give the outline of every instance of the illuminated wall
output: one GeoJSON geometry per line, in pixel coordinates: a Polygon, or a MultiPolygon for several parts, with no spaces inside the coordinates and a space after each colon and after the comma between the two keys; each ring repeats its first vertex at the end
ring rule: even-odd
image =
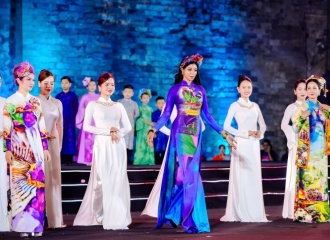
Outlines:
{"type": "MultiPolygon", "coordinates": [[[[113,72],[116,78],[117,90],[114,99],[120,98],[123,85],[129,83],[133,84],[137,91],[141,88],[150,88],[157,95],[165,96],[172,83],[179,63],[182,57],[198,52],[205,57],[201,70],[202,82],[207,92],[210,109],[217,122],[223,124],[229,105],[237,99],[236,83],[238,74],[244,73],[252,77],[255,87],[252,99],[261,105],[268,128],[267,136],[275,143],[275,149],[283,151],[285,147],[284,136],[278,126],[285,108],[294,98],[290,89],[293,81],[297,78],[305,75],[303,34],[301,26],[301,9],[290,1],[276,2],[217,0],[176,1],[172,0],[126,1],[63,0],[49,1],[47,5],[41,0],[0,2],[0,27],[0,70],[5,81],[0,94],[7,96],[15,91],[10,73],[14,63],[27,60],[33,64],[38,72],[45,68],[50,70],[58,77],[54,94],[61,92],[59,80],[62,75],[70,75],[74,81],[73,90],[80,96],[86,92],[80,82],[86,75],[96,78],[105,71],[113,72]]],[[[204,134],[203,145],[203,153],[208,158],[217,153],[218,145],[224,142],[222,138],[208,127],[204,134]]],[[[323,6],[319,5],[317,14],[323,16],[323,6]]],[[[38,94],[37,85],[32,94],[38,94]]],[[[154,97],[149,104],[154,107],[154,97]]]]}

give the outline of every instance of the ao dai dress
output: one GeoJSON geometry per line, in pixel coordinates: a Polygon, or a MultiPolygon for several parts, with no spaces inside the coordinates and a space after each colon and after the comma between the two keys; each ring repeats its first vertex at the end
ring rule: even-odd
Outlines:
{"type": "Polygon", "coordinates": [[[296,190],[294,210],[294,220],[311,223],[320,222],[325,222],[330,220],[328,197],[328,160],[327,156],[330,152],[330,112],[326,110],[321,110],[318,102],[314,103],[312,101],[306,100],[296,111],[293,118],[293,125],[294,129],[298,134],[298,142],[296,158],[297,171],[296,178],[296,190]],[[311,111],[311,115],[305,119],[301,118],[301,113],[307,109],[311,111]]]}
{"type": "Polygon", "coordinates": [[[261,222],[267,222],[264,206],[261,171],[260,146],[259,138],[255,138],[248,135],[248,130],[258,130],[258,123],[262,136],[267,128],[258,105],[252,102],[244,100],[240,98],[237,102],[232,103],[229,109],[224,125],[224,129],[234,136],[237,143],[237,150],[233,149],[231,155],[229,186],[226,210],[225,216],[221,217],[221,221],[261,222]],[[238,129],[231,127],[231,123],[233,118],[237,121],[238,129]]]}
{"type": "Polygon", "coordinates": [[[297,109],[303,102],[297,101],[291,104],[286,108],[281,124],[281,128],[285,134],[287,139],[288,155],[286,175],[285,191],[283,209],[282,214],[283,218],[287,218],[294,219],[294,207],[296,183],[296,165],[295,163],[296,159],[296,155],[298,135],[293,131],[293,127],[288,123],[292,122],[293,115],[297,109]]]}
{"type": "Polygon", "coordinates": [[[210,114],[207,102],[205,90],[201,85],[189,84],[183,80],[182,82],[173,86],[168,93],[166,106],[162,115],[154,127],[157,131],[166,124],[169,119],[175,104],[178,112],[172,125],[165,162],[164,171],[162,179],[158,205],[158,220],[156,228],[161,228],[164,223],[175,225],[182,224],[184,230],[190,233],[205,232],[209,232],[210,228],[206,208],[204,192],[200,174],[200,162],[202,131],[202,123],[200,116],[216,131],[220,132],[222,129],[214,120],[210,114]]]}
{"type": "Polygon", "coordinates": [[[124,136],[131,131],[131,125],[123,105],[101,97],[96,101],[92,101],[87,105],[85,115],[83,130],[95,134],[95,140],[93,150],[93,157],[91,173],[86,191],[81,205],[77,215],[74,221],[74,225],[103,225],[103,228],[107,230],[126,229],[131,222],[130,207],[130,191],[127,172],[126,146],[124,136]],[[119,128],[119,142],[112,142],[110,134],[111,127],[119,128]],[[95,126],[91,125],[93,118],[95,126]]]}
{"type": "Polygon", "coordinates": [[[45,186],[44,163],[44,156],[43,151],[48,149],[46,131],[46,127],[39,99],[29,94],[25,96],[18,92],[7,98],[4,110],[4,151],[12,151],[14,159],[11,168],[10,184],[11,188],[12,224],[12,230],[18,232],[43,232],[45,216],[45,186]]]}
{"type": "Polygon", "coordinates": [[[54,98],[50,96],[48,99],[43,95],[39,95],[38,98],[40,99],[45,121],[47,133],[51,136],[56,138],[48,138],[48,142],[49,152],[51,156],[51,161],[44,164],[45,168],[45,182],[46,204],[46,212],[48,224],[49,228],[58,228],[62,227],[63,223],[62,202],[61,179],[61,162],[60,153],[62,144],[63,132],[63,127],[62,104],[59,100],[54,98]]]}
{"type": "MultiPolygon", "coordinates": [[[[78,145],[77,147],[78,151],[76,159],[75,159],[77,163],[84,164],[91,164],[92,160],[93,147],[94,141],[94,134],[92,133],[87,132],[82,129],[84,119],[85,111],[87,104],[91,101],[95,101],[99,98],[99,94],[93,94],[89,93],[84,95],[83,95],[79,103],[78,111],[76,117],[76,127],[81,130],[80,131],[78,139],[78,145]]],[[[94,123],[91,124],[94,125],[94,123]]]]}

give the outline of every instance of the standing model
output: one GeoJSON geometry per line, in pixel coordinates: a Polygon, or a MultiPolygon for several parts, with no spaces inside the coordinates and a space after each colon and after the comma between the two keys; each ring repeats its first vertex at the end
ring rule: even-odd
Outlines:
{"type": "Polygon", "coordinates": [[[124,136],[131,131],[131,125],[125,109],[121,103],[113,102],[110,97],[115,91],[114,77],[109,73],[103,73],[98,80],[98,85],[101,96],[97,101],[92,101],[87,105],[85,115],[83,130],[95,134],[95,140],[93,150],[93,159],[91,173],[82,204],[74,221],[74,225],[103,225],[103,228],[107,230],[127,229],[131,222],[130,207],[130,191],[127,173],[127,163],[126,146],[124,136]],[[93,118],[95,126],[91,124],[93,118]]]}
{"type": "Polygon", "coordinates": [[[39,73],[38,80],[38,84],[40,88],[40,95],[38,96],[43,110],[47,133],[48,145],[52,161],[45,163],[45,182],[46,204],[46,211],[48,226],[50,228],[59,228],[64,227],[63,221],[62,206],[61,176],[61,164],[60,153],[62,145],[63,131],[63,125],[62,104],[59,100],[52,97],[51,94],[54,88],[54,74],[48,70],[43,70],[39,73]]]}
{"type": "Polygon", "coordinates": [[[286,180],[284,201],[282,214],[283,218],[287,218],[294,219],[294,207],[296,183],[296,165],[295,163],[296,159],[296,155],[298,135],[293,131],[292,124],[292,119],[293,115],[299,106],[305,101],[306,97],[306,84],[305,79],[300,79],[295,82],[294,87],[294,93],[298,99],[294,103],[290,104],[286,109],[281,123],[281,128],[285,134],[287,139],[288,154],[286,176],[286,180]]]}
{"type": "Polygon", "coordinates": [[[328,197],[328,160],[327,156],[330,152],[330,106],[319,103],[317,99],[320,93],[321,89],[325,90],[324,87],[326,82],[324,78],[313,75],[307,79],[306,86],[308,100],[305,101],[296,111],[293,118],[293,123],[294,131],[298,133],[298,140],[296,158],[297,171],[296,178],[296,188],[294,212],[294,220],[311,223],[322,222],[326,222],[330,220],[328,197]]]}
{"type": "Polygon", "coordinates": [[[154,127],[148,134],[148,143],[152,146],[154,135],[156,131],[166,124],[175,105],[178,112],[177,116],[172,125],[169,143],[166,156],[161,190],[159,199],[158,210],[158,222],[156,228],[161,228],[165,222],[175,227],[181,223],[187,233],[191,233],[210,232],[210,228],[207,214],[203,187],[200,175],[200,159],[202,132],[200,116],[215,130],[220,133],[220,132],[230,141],[231,139],[214,120],[210,114],[207,102],[205,90],[201,85],[198,71],[203,58],[200,54],[185,57],[182,61],[179,66],[178,72],[175,77],[175,84],[169,91],[166,106],[163,114],[157,122],[154,127]]]}
{"type": "Polygon", "coordinates": [[[237,150],[233,149],[231,155],[229,186],[226,210],[225,216],[221,217],[221,221],[259,222],[267,222],[264,206],[262,184],[261,171],[260,144],[259,140],[263,137],[266,127],[262,114],[257,104],[248,100],[252,92],[252,83],[251,79],[244,75],[240,75],[238,81],[237,89],[240,94],[239,100],[231,104],[224,125],[224,129],[235,136],[237,144],[237,150]],[[231,123],[233,118],[237,121],[238,129],[231,127],[231,123]]]}
{"type": "Polygon", "coordinates": [[[12,210],[12,230],[21,233],[21,237],[36,236],[41,236],[44,228],[45,214],[45,186],[44,161],[50,161],[50,156],[48,149],[48,145],[46,131],[46,127],[40,101],[39,99],[29,94],[34,85],[35,72],[32,66],[28,62],[24,62],[14,67],[13,72],[16,85],[18,85],[18,91],[9,97],[6,101],[3,113],[4,115],[4,148],[6,160],[10,167],[11,202],[12,210]]]}

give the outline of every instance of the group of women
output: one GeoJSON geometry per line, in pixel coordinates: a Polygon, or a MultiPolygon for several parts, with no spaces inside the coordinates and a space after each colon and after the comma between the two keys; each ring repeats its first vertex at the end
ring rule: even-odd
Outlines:
{"type": "MultiPolygon", "coordinates": [[[[162,128],[170,118],[173,122],[166,152],[160,172],[143,213],[159,218],[155,228],[161,228],[165,223],[175,227],[181,224],[186,232],[191,233],[210,232],[203,187],[200,174],[200,163],[201,143],[204,121],[225,138],[232,148],[228,197],[226,211],[220,221],[267,222],[263,200],[260,159],[260,140],[267,129],[258,105],[249,100],[253,88],[251,79],[243,74],[239,76],[237,89],[241,97],[230,106],[223,128],[219,126],[210,114],[205,91],[200,82],[199,69],[203,59],[202,55],[196,54],[182,59],[175,77],[175,83],[169,90],[166,106],[162,115],[145,138],[151,148],[156,132],[162,128]],[[231,122],[234,117],[239,127],[233,129],[231,122]]],[[[38,97],[33,97],[29,93],[34,85],[35,71],[27,61],[15,66],[13,71],[15,82],[18,87],[17,92],[5,100],[0,99],[4,112],[0,130],[4,144],[5,158],[10,167],[9,196],[11,211],[7,211],[7,197],[5,184],[0,184],[0,231],[12,230],[20,233],[22,237],[42,235],[46,214],[49,228],[64,227],[61,205],[60,152],[62,137],[62,104],[50,96],[54,86],[54,76],[49,70],[41,70],[38,80],[41,93],[38,97]]],[[[115,90],[115,78],[109,73],[104,73],[98,78],[99,98],[87,104],[83,124],[83,130],[95,135],[91,174],[82,204],[74,221],[74,225],[103,225],[103,229],[127,229],[131,222],[130,207],[130,193],[127,175],[127,160],[124,136],[132,130],[127,114],[122,104],[111,100],[111,96],[115,90]]],[[[327,187],[327,156],[329,152],[330,130],[330,107],[316,101],[321,89],[325,90],[323,77],[311,76],[307,81],[301,80],[296,83],[294,92],[297,96],[297,101],[288,107],[282,122],[282,127],[288,139],[289,155],[286,190],[283,217],[305,222],[324,222],[329,220],[329,211],[327,187]]],[[[6,165],[4,159],[0,159],[1,183],[6,180],[6,165]]]]}

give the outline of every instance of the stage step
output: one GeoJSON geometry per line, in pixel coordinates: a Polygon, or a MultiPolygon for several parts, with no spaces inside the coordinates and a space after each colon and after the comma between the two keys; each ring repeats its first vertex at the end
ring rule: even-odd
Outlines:
{"type": "MultiPolygon", "coordinates": [[[[226,206],[226,202],[228,189],[229,170],[230,162],[203,162],[201,168],[201,173],[206,199],[207,208],[222,208],[226,206]]],[[[78,165],[79,166],[63,166],[62,173],[62,183],[63,213],[75,214],[78,210],[85,192],[89,178],[90,171],[90,167],[78,165]]],[[[130,184],[131,196],[131,211],[142,211],[145,205],[154,183],[158,175],[160,166],[129,166],[127,172],[130,184]]],[[[284,196],[286,164],[280,163],[263,163],[262,169],[263,183],[264,199],[265,205],[282,205],[284,196]]]]}

